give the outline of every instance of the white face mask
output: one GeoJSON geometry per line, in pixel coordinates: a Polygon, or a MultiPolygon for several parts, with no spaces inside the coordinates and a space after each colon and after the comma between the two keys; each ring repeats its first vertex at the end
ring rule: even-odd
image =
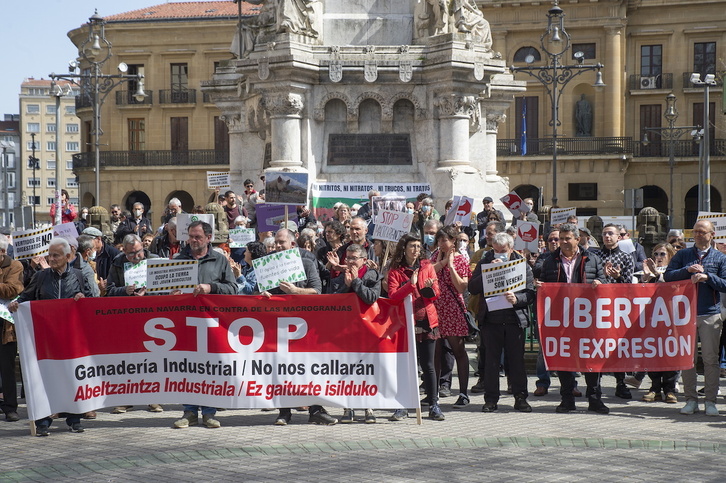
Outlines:
{"type": "Polygon", "coordinates": [[[358,213],[357,210],[351,210],[350,214],[351,214],[352,217],[355,217],[357,214],[358,213]]]}
{"type": "Polygon", "coordinates": [[[143,211],[141,210],[135,210],[134,213],[136,217],[140,217],[142,215],[143,211]]]}
{"type": "Polygon", "coordinates": [[[89,256],[89,260],[95,260],[96,256],[96,251],[92,251],[89,256]]]}

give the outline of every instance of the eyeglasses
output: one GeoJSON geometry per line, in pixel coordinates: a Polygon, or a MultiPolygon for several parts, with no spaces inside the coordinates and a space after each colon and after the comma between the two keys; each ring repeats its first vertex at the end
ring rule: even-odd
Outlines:
{"type": "Polygon", "coordinates": [[[249,185],[245,185],[246,188],[251,188],[254,186],[251,184],[249,185]]]}
{"type": "Polygon", "coordinates": [[[557,238],[550,238],[546,241],[551,242],[557,242],[561,239],[557,238]]]}
{"type": "Polygon", "coordinates": [[[364,257],[352,257],[346,256],[346,262],[356,262],[357,260],[364,259],[364,257]]]}
{"type": "Polygon", "coordinates": [[[620,236],[627,236],[630,234],[627,232],[622,232],[621,231],[620,236]]]}
{"type": "Polygon", "coordinates": [[[125,252],[126,256],[129,257],[133,257],[143,252],[143,248],[140,249],[135,251],[129,252],[125,252]]]}
{"type": "Polygon", "coordinates": [[[667,253],[665,252],[655,252],[652,254],[656,257],[666,257],[667,255],[667,253]]]}

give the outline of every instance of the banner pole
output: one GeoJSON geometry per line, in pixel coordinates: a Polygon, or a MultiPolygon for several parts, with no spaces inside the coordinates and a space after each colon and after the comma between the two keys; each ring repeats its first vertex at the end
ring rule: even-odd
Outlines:
{"type": "Polygon", "coordinates": [[[420,406],[416,408],[416,411],[417,425],[422,425],[422,412],[420,406]]]}

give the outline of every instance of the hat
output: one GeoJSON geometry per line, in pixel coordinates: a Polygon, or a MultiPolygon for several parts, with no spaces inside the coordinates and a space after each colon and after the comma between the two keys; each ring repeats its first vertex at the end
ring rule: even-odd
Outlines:
{"type": "Polygon", "coordinates": [[[579,231],[585,233],[588,237],[592,237],[592,234],[590,230],[586,227],[578,227],[579,231]]]}
{"type": "Polygon", "coordinates": [[[488,196],[483,198],[483,202],[486,203],[493,202],[493,199],[490,197],[488,196]]]}
{"type": "Polygon", "coordinates": [[[298,231],[298,227],[296,222],[292,221],[288,221],[286,227],[284,221],[280,223],[280,229],[282,229],[286,228],[291,231],[296,232],[298,231]]]}
{"type": "Polygon", "coordinates": [[[83,230],[82,234],[89,235],[95,237],[102,237],[103,233],[98,229],[94,227],[88,227],[83,230]]]}

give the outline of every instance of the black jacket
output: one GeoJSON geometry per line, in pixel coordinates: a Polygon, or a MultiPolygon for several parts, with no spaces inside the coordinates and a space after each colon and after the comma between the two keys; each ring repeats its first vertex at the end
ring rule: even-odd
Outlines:
{"type": "Polygon", "coordinates": [[[30,282],[16,300],[20,303],[28,301],[57,299],[66,298],[73,298],[78,292],[82,293],[87,297],[91,297],[92,294],[84,276],[80,270],[73,268],[68,263],[66,269],[62,274],[58,274],[55,270],[49,268],[36,272],[30,282]]]}
{"type": "MultiPolygon", "coordinates": [[[[602,261],[597,255],[589,252],[580,252],[577,257],[574,268],[571,283],[590,283],[597,280],[605,284],[605,278],[602,261]]],[[[560,255],[560,250],[559,248],[543,260],[539,276],[539,280],[543,282],[567,282],[566,274],[562,266],[560,255]]]]}

